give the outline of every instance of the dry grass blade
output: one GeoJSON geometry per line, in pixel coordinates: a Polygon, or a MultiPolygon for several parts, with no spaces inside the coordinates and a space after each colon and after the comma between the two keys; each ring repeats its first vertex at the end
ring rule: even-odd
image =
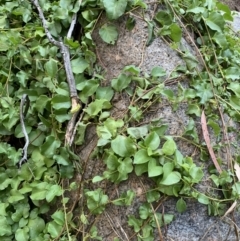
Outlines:
{"type": "Polygon", "coordinates": [[[239,167],[238,163],[235,162],[234,167],[236,175],[238,179],[239,182],[240,180],[240,165],[239,167]]]}
{"type": "Polygon", "coordinates": [[[208,130],[206,121],[206,117],[204,111],[202,111],[201,119],[201,123],[202,127],[203,135],[205,141],[209,152],[213,162],[216,168],[219,173],[222,173],[222,169],[221,169],[220,165],[219,165],[215,155],[213,149],[211,145],[211,143],[208,130]]]}
{"type": "Polygon", "coordinates": [[[233,211],[237,204],[237,201],[234,201],[230,208],[226,211],[223,217],[227,216],[227,215],[233,211]]]}

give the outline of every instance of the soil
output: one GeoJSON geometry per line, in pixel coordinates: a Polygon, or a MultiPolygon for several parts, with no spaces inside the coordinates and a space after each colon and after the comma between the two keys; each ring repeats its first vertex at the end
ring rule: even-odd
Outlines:
{"type": "MultiPolygon", "coordinates": [[[[183,61],[176,51],[172,50],[167,43],[160,38],[156,38],[148,47],[146,44],[148,33],[147,26],[145,22],[141,20],[141,12],[134,12],[136,24],[132,31],[127,31],[125,27],[126,19],[124,16],[113,24],[118,27],[119,36],[116,45],[109,45],[103,42],[99,36],[98,29],[108,21],[103,15],[97,25],[93,37],[96,44],[97,51],[98,63],[105,71],[105,85],[109,84],[110,80],[119,74],[126,65],[132,65],[139,66],[143,72],[149,73],[152,68],[156,66],[161,66],[169,73],[175,69],[178,65],[184,65],[183,61]]],[[[163,197],[160,202],[159,213],[165,213],[174,214],[175,218],[171,224],[162,228],[162,234],[165,241],[214,241],[229,240],[227,241],[239,240],[236,236],[236,227],[240,225],[240,218],[234,219],[234,215],[226,218],[208,216],[207,206],[191,200],[187,201],[187,211],[182,214],[178,213],[175,208],[177,199],[163,197]]],[[[136,214],[138,208],[145,200],[144,193],[154,185],[146,177],[138,178],[133,173],[127,181],[117,185],[106,182],[95,184],[88,182],[87,188],[91,190],[101,186],[112,201],[125,191],[130,190],[134,191],[137,196],[131,206],[127,207],[120,207],[109,204],[105,212],[97,217],[89,216],[89,220],[96,225],[104,241],[113,241],[115,236],[122,240],[137,240],[132,229],[127,226],[127,216],[131,214],[136,214]]],[[[147,114],[144,121],[158,118],[169,125],[169,134],[174,135],[181,135],[190,118],[185,114],[187,106],[185,104],[181,104],[177,111],[173,111],[170,105],[163,102],[155,107],[155,111],[147,114]]],[[[85,146],[78,150],[85,167],[85,175],[79,179],[89,180],[96,175],[101,175],[104,170],[104,164],[96,157],[91,157],[92,152],[96,146],[97,141],[97,137],[95,133],[95,126],[90,126],[87,131],[85,146]]],[[[127,97],[120,94],[114,97],[115,102],[112,114],[114,118],[121,118],[129,105],[129,101],[127,97]]],[[[199,153],[196,152],[194,147],[184,142],[178,141],[178,146],[183,154],[194,157],[194,160],[202,165],[199,160],[199,153]]],[[[148,10],[145,14],[146,18],[151,19],[157,8],[157,3],[151,0],[148,4],[148,10]]],[[[227,1],[232,10],[239,10],[240,0],[227,1]]],[[[193,52],[195,51],[188,43],[188,39],[183,39],[182,44],[193,52]]],[[[184,86],[188,86],[188,80],[183,78],[180,83],[184,86]]],[[[177,83],[168,86],[174,90],[177,88],[177,83]]],[[[206,177],[203,183],[207,189],[208,182],[206,177]]],[[[155,240],[160,240],[158,233],[156,231],[155,240]]],[[[89,231],[88,225],[86,225],[85,232],[89,231]]],[[[207,171],[208,164],[204,163],[206,169],[207,171]]],[[[196,123],[201,123],[197,119],[196,123]]],[[[201,132],[199,124],[199,134],[201,132]]]]}

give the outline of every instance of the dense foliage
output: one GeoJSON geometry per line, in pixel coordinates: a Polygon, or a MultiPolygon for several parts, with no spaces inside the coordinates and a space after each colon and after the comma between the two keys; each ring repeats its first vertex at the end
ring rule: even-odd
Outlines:
{"type": "MultiPolygon", "coordinates": [[[[199,140],[194,120],[202,115],[203,109],[216,140],[235,131],[234,126],[228,127],[223,123],[222,115],[227,114],[235,123],[240,121],[240,85],[238,81],[240,77],[240,41],[227,22],[232,20],[231,12],[227,6],[215,1],[201,0],[172,0],[160,1],[166,8],[157,12],[154,20],[142,19],[148,24],[148,45],[156,35],[164,37],[182,56],[187,65],[177,69],[168,76],[162,68],[157,66],[149,74],[141,75],[139,67],[126,66],[120,75],[113,79],[110,86],[102,86],[103,74],[96,64],[95,46],[91,35],[101,14],[106,14],[109,21],[100,28],[99,33],[105,43],[115,44],[118,34],[114,20],[134,9],[146,9],[148,5],[140,0],[84,0],[80,1],[68,0],[52,1],[40,0],[39,3],[47,21],[48,30],[55,39],[62,41],[69,49],[71,57],[71,65],[82,106],[83,117],[78,123],[75,141],[76,146],[84,144],[84,133],[89,123],[96,123],[99,138],[97,150],[106,165],[106,169],[102,175],[93,177],[93,183],[105,180],[117,183],[128,179],[128,175],[134,172],[137,176],[146,175],[154,181],[155,187],[147,192],[146,197],[147,202],[139,208],[139,217],[129,216],[129,224],[138,235],[138,240],[153,240],[153,229],[171,222],[174,216],[169,214],[164,215],[154,212],[151,203],[158,201],[161,195],[180,197],[177,203],[177,210],[182,213],[186,208],[185,197],[194,198],[209,207],[209,214],[217,215],[224,213],[224,204],[238,200],[240,193],[240,186],[238,165],[240,161],[239,148],[235,147],[236,153],[229,156],[228,167],[218,158],[223,171],[219,174],[212,166],[210,179],[223,193],[223,198],[212,190],[208,193],[203,193],[195,189],[194,185],[201,182],[204,174],[202,167],[197,166],[191,157],[183,157],[176,144],[175,138],[180,138],[196,146],[200,152],[202,160],[209,159],[207,146],[199,140]],[[188,113],[191,117],[182,138],[166,135],[168,124],[154,121],[145,125],[134,125],[142,120],[149,107],[162,98],[169,102],[173,109],[177,109],[181,102],[188,102],[188,113]],[[131,97],[131,104],[123,119],[115,119],[111,117],[112,99],[115,92],[124,92],[131,97]],[[180,41],[187,25],[196,35],[196,49],[199,59],[181,46],[180,41]],[[190,79],[189,87],[185,88],[179,83],[177,94],[165,87],[166,79],[170,80],[180,76],[182,72],[190,79]],[[66,36],[75,13],[77,17],[77,24],[71,38],[66,36]],[[132,84],[134,91],[128,88],[132,84]],[[199,72],[199,61],[202,66],[199,72]]],[[[64,144],[66,126],[71,117],[71,104],[68,85],[61,51],[47,39],[43,25],[33,1],[0,1],[0,74],[0,165],[0,240],[35,240],[77,240],[79,222],[88,225],[85,214],[81,214],[80,221],[73,220],[73,213],[65,207],[69,201],[64,192],[76,189],[79,184],[72,182],[67,190],[62,187],[62,180],[72,178],[75,171],[81,172],[79,157],[74,153],[74,149],[64,144]],[[19,168],[18,163],[22,156],[22,149],[25,144],[24,135],[20,121],[20,102],[23,94],[27,94],[31,103],[24,121],[30,141],[27,161],[19,168]],[[59,197],[61,199],[56,210],[54,205],[59,197]]],[[[110,200],[101,188],[90,191],[85,187],[86,206],[93,215],[101,214],[109,202],[118,205],[130,205],[136,194],[130,190],[116,200],[110,200]]],[[[92,226],[89,232],[81,240],[98,239],[96,227],[92,226]]],[[[214,149],[231,148],[235,143],[217,141],[214,149]]],[[[128,19],[126,27],[130,30],[134,27],[135,18],[127,14],[128,19]]]]}

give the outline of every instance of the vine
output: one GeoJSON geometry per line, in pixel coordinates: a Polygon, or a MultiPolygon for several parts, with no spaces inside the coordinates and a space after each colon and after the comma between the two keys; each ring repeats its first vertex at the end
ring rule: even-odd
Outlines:
{"type": "MultiPolygon", "coordinates": [[[[104,212],[107,205],[130,206],[137,197],[132,190],[121,193],[117,199],[111,199],[103,188],[88,189],[88,181],[93,183],[110,182],[118,184],[129,179],[129,175],[148,178],[153,184],[150,190],[145,190],[143,185],[146,202],[141,205],[136,216],[132,215],[128,216],[128,223],[138,240],[154,240],[154,230],[158,229],[159,239],[163,241],[162,226],[172,222],[173,214],[161,214],[156,211],[161,203],[170,196],[177,197],[176,210],[183,213],[187,207],[187,199],[195,199],[208,207],[209,214],[226,216],[236,208],[240,193],[240,158],[238,145],[239,135],[233,143],[229,136],[235,132],[240,118],[240,84],[236,81],[240,79],[240,46],[238,37],[229,24],[234,18],[228,7],[220,2],[203,0],[195,1],[183,0],[175,1],[171,0],[159,1],[162,10],[158,10],[152,19],[142,18],[148,25],[148,45],[157,36],[161,38],[181,55],[186,64],[185,68],[178,68],[168,75],[160,66],[154,67],[149,74],[141,74],[141,69],[133,65],[124,67],[120,75],[115,77],[108,86],[103,86],[104,74],[96,63],[95,46],[91,36],[100,17],[105,14],[109,21],[98,29],[102,40],[109,44],[115,44],[118,34],[114,21],[125,15],[127,16],[126,28],[131,31],[135,23],[133,11],[140,9],[144,12],[149,5],[140,0],[84,0],[80,1],[68,0],[51,1],[45,0],[0,2],[0,64],[1,68],[0,91],[0,211],[0,232],[1,240],[102,240],[94,223],[90,224],[90,215],[97,216],[104,212]],[[171,136],[168,132],[168,123],[156,121],[145,122],[145,115],[159,100],[165,100],[175,111],[181,103],[188,103],[187,115],[191,116],[182,136],[171,136]],[[98,157],[98,161],[102,160],[106,168],[103,173],[95,176],[88,180],[73,181],[74,175],[78,174],[84,177],[85,165],[75,152],[77,147],[85,144],[85,132],[90,125],[95,125],[98,139],[97,146],[90,154],[98,157]],[[190,143],[199,151],[201,160],[214,160],[208,175],[203,164],[183,155],[177,145],[179,139],[190,143]],[[122,92],[129,100],[129,105],[121,118],[114,117],[111,111],[114,106],[113,96],[122,92]],[[178,83],[178,90],[174,92],[166,85],[180,79],[182,74],[190,80],[187,88],[178,83]],[[77,199],[82,195],[80,220],[73,216],[78,200],[73,201],[67,195],[72,192],[77,193],[77,199]],[[189,43],[194,47],[197,57],[181,45],[182,35],[187,35],[189,43]],[[198,188],[206,174],[213,185],[205,192],[198,188]],[[226,150],[227,164],[224,163],[216,153],[222,149],[226,150]],[[204,141],[198,136],[196,120],[200,118],[204,141]],[[29,108],[24,111],[24,100],[29,97],[29,108]],[[214,136],[216,143],[212,144],[209,132],[214,136]],[[225,122],[233,120],[237,124],[231,126],[225,122]],[[87,232],[82,231],[88,226],[87,232]]],[[[118,234],[114,241],[126,238],[118,234]]]]}

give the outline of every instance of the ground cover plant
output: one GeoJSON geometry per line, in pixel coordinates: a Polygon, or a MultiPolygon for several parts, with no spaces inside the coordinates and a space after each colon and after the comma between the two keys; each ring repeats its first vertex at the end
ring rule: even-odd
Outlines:
{"type": "MultiPolygon", "coordinates": [[[[103,213],[107,205],[129,206],[137,198],[132,189],[120,194],[119,198],[111,199],[100,183],[107,182],[118,184],[128,180],[130,175],[147,177],[153,184],[152,188],[144,192],[147,201],[141,205],[137,214],[128,216],[128,223],[134,233],[131,239],[144,240],[154,240],[154,229],[158,232],[158,239],[164,240],[161,227],[170,223],[174,219],[172,214],[162,214],[155,211],[162,200],[170,196],[178,198],[176,208],[180,213],[187,209],[186,200],[190,198],[208,206],[209,215],[226,215],[237,208],[240,191],[240,165],[238,125],[240,116],[240,67],[240,49],[239,36],[231,28],[232,14],[227,6],[217,1],[202,0],[160,1],[152,19],[147,19],[143,13],[149,6],[143,1],[106,0],[58,1],[38,0],[24,1],[0,2],[0,55],[1,74],[0,89],[0,163],[0,232],[1,240],[102,240],[92,219],[103,213]],[[126,28],[131,31],[136,20],[133,13],[138,10],[142,12],[142,19],[148,25],[148,40],[146,45],[150,45],[154,38],[162,38],[181,55],[186,64],[177,68],[169,74],[160,66],[154,67],[150,73],[142,73],[140,68],[134,65],[126,66],[107,86],[105,82],[104,71],[97,63],[95,44],[91,36],[101,16],[106,15],[108,21],[99,30],[99,34],[104,42],[114,45],[119,37],[115,22],[123,17],[127,18],[126,28]],[[145,121],[145,116],[149,109],[163,100],[170,104],[173,110],[177,110],[182,102],[188,104],[187,114],[191,117],[182,136],[172,136],[168,134],[168,123],[164,123],[160,120],[145,121]],[[87,163],[77,153],[78,147],[84,145],[86,132],[89,126],[95,126],[98,139],[97,144],[89,157],[105,164],[105,171],[88,179],[74,179],[77,172],[83,178],[87,163]],[[114,117],[111,112],[114,107],[114,97],[118,93],[129,99],[129,105],[120,118],[114,117]],[[189,143],[197,149],[203,162],[196,162],[192,157],[183,155],[176,144],[179,139],[189,143]],[[197,56],[182,47],[180,40],[186,35],[197,56]],[[204,175],[208,175],[212,185],[205,191],[198,189],[204,175]],[[178,81],[184,74],[189,80],[187,88],[178,81]],[[220,150],[226,150],[226,159],[222,160],[216,153],[220,150]],[[177,91],[171,90],[167,84],[177,82],[177,91]],[[205,162],[212,159],[212,164],[206,174],[205,162]],[[89,182],[99,185],[96,189],[89,189],[89,182]],[[75,200],[71,200],[71,192],[77,193],[75,200]],[[196,126],[201,121],[201,136],[196,126]],[[234,140],[228,137],[234,132],[234,140]],[[80,206],[77,217],[75,209],[80,206]],[[229,125],[230,120],[237,124],[229,125]]],[[[125,239],[120,235],[116,234],[115,241],[125,239]]]]}

